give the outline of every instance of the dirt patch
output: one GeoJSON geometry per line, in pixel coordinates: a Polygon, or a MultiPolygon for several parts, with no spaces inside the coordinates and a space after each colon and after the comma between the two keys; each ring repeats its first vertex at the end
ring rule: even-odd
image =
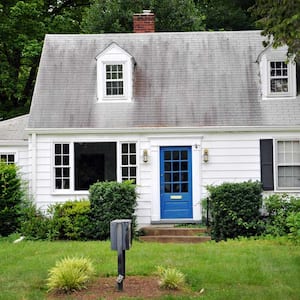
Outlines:
{"type": "Polygon", "coordinates": [[[159,289],[158,278],[153,276],[127,276],[124,282],[123,292],[119,292],[116,287],[116,278],[112,277],[104,278],[100,278],[95,281],[89,285],[87,289],[79,292],[75,292],[71,294],[51,293],[48,298],[49,300],[60,299],[68,300],[72,299],[77,300],[99,300],[101,299],[110,300],[126,298],[151,299],[157,299],[165,295],[171,295],[175,296],[186,295],[197,296],[187,289],[183,290],[169,290],[159,289]]]}

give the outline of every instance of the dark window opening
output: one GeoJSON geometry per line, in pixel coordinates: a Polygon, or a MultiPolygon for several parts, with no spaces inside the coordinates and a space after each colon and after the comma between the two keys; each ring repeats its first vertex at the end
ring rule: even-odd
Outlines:
{"type": "Polygon", "coordinates": [[[98,181],[113,181],[117,180],[116,167],[116,142],[100,142],[98,143],[74,143],[75,171],[75,190],[88,190],[90,186],[98,181]]]}

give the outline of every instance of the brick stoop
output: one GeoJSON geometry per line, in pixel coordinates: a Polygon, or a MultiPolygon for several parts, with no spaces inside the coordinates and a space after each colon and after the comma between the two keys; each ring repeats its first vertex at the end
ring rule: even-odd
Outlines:
{"type": "Polygon", "coordinates": [[[149,242],[172,243],[200,243],[205,242],[211,240],[211,238],[208,234],[207,228],[191,228],[169,227],[162,227],[150,226],[141,228],[141,232],[144,234],[139,237],[140,241],[149,242]]]}

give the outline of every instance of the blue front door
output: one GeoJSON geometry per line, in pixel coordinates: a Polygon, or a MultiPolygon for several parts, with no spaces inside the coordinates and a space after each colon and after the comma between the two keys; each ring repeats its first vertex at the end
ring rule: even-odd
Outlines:
{"type": "Polygon", "coordinates": [[[174,147],[160,147],[160,183],[161,205],[161,219],[178,219],[182,218],[184,219],[193,217],[192,206],[192,178],[191,147],[174,147]]]}

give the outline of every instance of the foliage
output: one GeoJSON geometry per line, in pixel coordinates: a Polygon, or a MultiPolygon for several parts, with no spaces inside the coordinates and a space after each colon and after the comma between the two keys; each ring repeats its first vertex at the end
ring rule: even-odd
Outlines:
{"type": "Polygon", "coordinates": [[[94,269],[90,260],[86,258],[80,258],[72,257],[74,258],[67,257],[56,263],[55,267],[49,271],[49,277],[47,281],[47,285],[49,289],[49,291],[53,290],[57,290],[65,292],[71,292],[80,290],[86,288],[86,284],[94,273],[94,269]]]}
{"type": "Polygon", "coordinates": [[[6,1],[1,1],[0,8],[0,109],[0,119],[11,117],[18,114],[23,114],[28,111],[32,94],[44,37],[45,33],[78,33],[83,7],[89,4],[89,0],[64,0],[60,1],[52,0],[48,1],[40,0],[20,1],[14,0],[6,1]]]}
{"type": "Polygon", "coordinates": [[[127,181],[122,183],[114,182],[98,182],[92,185],[89,189],[91,206],[90,219],[93,226],[90,234],[92,239],[97,239],[104,240],[109,238],[110,234],[110,222],[116,219],[132,219],[132,228],[135,230],[136,224],[134,213],[137,202],[137,195],[135,187],[130,181],[127,181]]]}
{"type": "Polygon", "coordinates": [[[253,9],[253,13],[255,17],[259,18],[258,22],[258,26],[263,29],[262,34],[267,37],[266,45],[271,44],[275,47],[281,46],[286,44],[289,49],[289,54],[292,55],[296,54],[300,60],[300,1],[282,0],[257,0],[254,8],[253,9]]]}
{"type": "Polygon", "coordinates": [[[267,213],[266,226],[266,233],[275,236],[281,236],[285,235],[289,233],[289,228],[287,224],[287,217],[293,212],[300,212],[300,198],[294,197],[287,194],[274,194],[264,199],[265,208],[267,213]]]}
{"type": "Polygon", "coordinates": [[[209,30],[244,30],[255,29],[255,24],[254,19],[248,11],[248,9],[254,5],[255,0],[199,0],[195,1],[200,10],[204,13],[205,17],[206,29],[209,30]]]}
{"type": "Polygon", "coordinates": [[[127,1],[113,0],[93,0],[92,4],[83,17],[82,26],[83,33],[103,33],[126,32],[133,32],[133,14],[136,13],[142,12],[143,9],[148,8],[154,12],[156,17],[155,30],[158,31],[187,31],[204,30],[204,18],[202,13],[197,8],[192,0],[183,1],[181,0],[131,0],[127,1]]]}
{"type": "Polygon", "coordinates": [[[67,201],[63,203],[58,203],[52,206],[49,210],[52,216],[51,221],[51,239],[81,240],[87,240],[87,235],[88,229],[91,225],[89,218],[90,208],[90,204],[89,200],[83,200],[76,201],[67,201]]]}
{"type": "Polygon", "coordinates": [[[262,204],[262,190],[260,182],[255,182],[247,181],[249,182],[237,183],[224,183],[218,186],[208,186],[207,189],[209,192],[209,200],[211,205],[212,225],[211,230],[212,238],[218,241],[241,236],[245,236],[247,237],[260,234],[261,232],[260,214],[259,210],[262,204]]]}
{"type": "Polygon", "coordinates": [[[159,277],[159,285],[160,287],[165,289],[176,290],[181,288],[184,287],[185,283],[185,278],[184,274],[175,268],[165,268],[161,266],[157,266],[157,273],[159,277]]]}
{"type": "Polygon", "coordinates": [[[48,217],[39,209],[36,206],[32,201],[28,200],[22,202],[20,212],[20,225],[19,232],[29,240],[44,240],[49,238],[50,225],[51,225],[49,217],[48,217]]]}
{"type": "Polygon", "coordinates": [[[289,214],[287,218],[287,225],[289,229],[288,238],[291,240],[296,244],[296,243],[300,243],[300,212],[293,212],[289,214]]]}
{"type": "Polygon", "coordinates": [[[0,236],[7,236],[17,230],[19,225],[19,221],[18,219],[20,212],[20,206],[24,193],[22,189],[22,182],[19,174],[17,166],[13,164],[7,164],[0,161],[0,236]]]}

